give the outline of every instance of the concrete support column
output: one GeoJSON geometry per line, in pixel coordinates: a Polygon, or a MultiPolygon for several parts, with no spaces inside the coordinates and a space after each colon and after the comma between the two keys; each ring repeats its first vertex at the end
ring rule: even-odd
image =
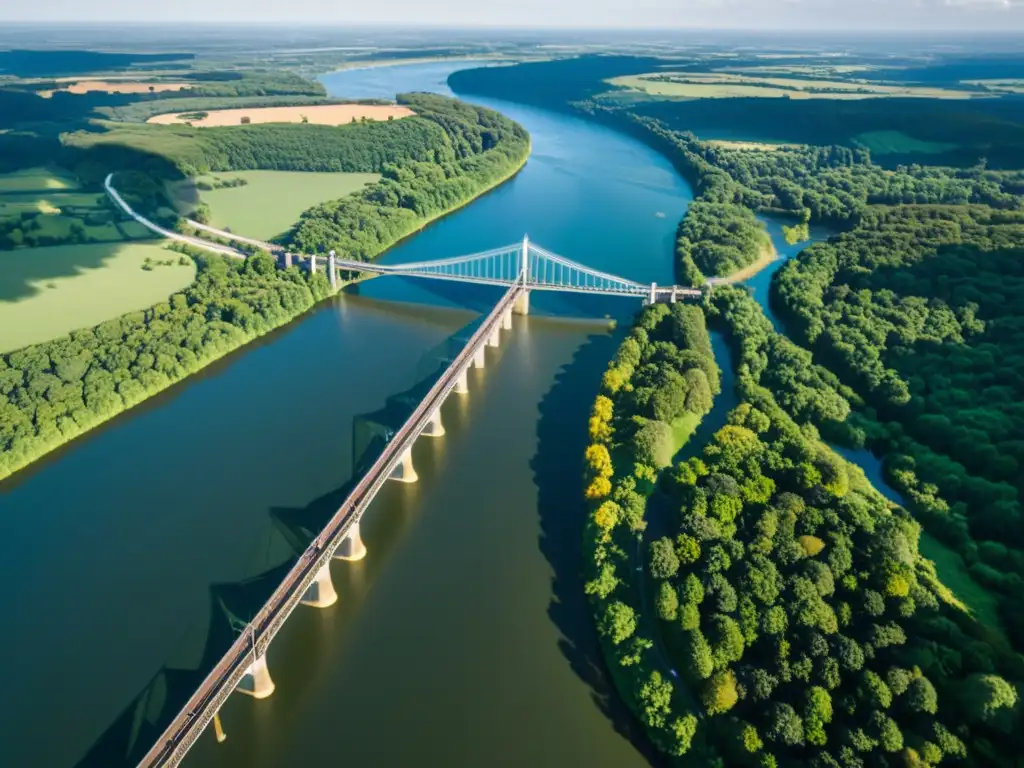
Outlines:
{"type": "Polygon", "coordinates": [[[310,254],[310,264],[309,266],[310,270],[310,274],[315,274],[317,270],[317,258],[316,254],[310,254]]]}
{"type": "Polygon", "coordinates": [[[328,267],[329,279],[332,291],[336,291],[338,286],[338,275],[335,267],[336,259],[335,251],[331,250],[329,254],[328,263],[328,267]]]}
{"type": "Polygon", "coordinates": [[[512,330],[512,314],[511,310],[508,310],[502,314],[501,323],[501,328],[504,330],[512,330]]]}
{"type": "Polygon", "coordinates": [[[246,671],[238,686],[239,691],[258,699],[268,698],[276,688],[268,670],[265,655],[261,655],[254,661],[246,671]]]}
{"type": "Polygon", "coordinates": [[[335,559],[339,559],[349,561],[357,561],[362,559],[367,555],[367,550],[361,538],[360,531],[360,524],[357,522],[349,528],[345,537],[340,544],[334,555],[335,559]]]}
{"type": "Polygon", "coordinates": [[[463,371],[458,377],[453,390],[456,394],[464,395],[469,393],[467,369],[463,371]]]}
{"type": "Polygon", "coordinates": [[[289,252],[285,252],[284,257],[284,265],[285,269],[291,268],[293,264],[292,258],[292,254],[289,252]]]}
{"type": "Polygon", "coordinates": [[[500,327],[496,325],[490,334],[487,341],[487,346],[491,347],[496,348],[500,346],[500,327]]]}
{"type": "Polygon", "coordinates": [[[411,447],[403,453],[399,463],[393,472],[390,479],[406,483],[415,483],[419,479],[413,465],[411,453],[411,447]]]}
{"type": "Polygon", "coordinates": [[[677,301],[677,287],[673,286],[670,299],[670,303],[675,304],[677,301]]]}
{"type": "Polygon", "coordinates": [[[474,352],[472,365],[476,368],[481,369],[485,368],[486,357],[485,356],[485,346],[482,345],[474,352]]]}
{"type": "Polygon", "coordinates": [[[529,308],[530,304],[529,297],[529,291],[523,291],[516,299],[513,306],[513,311],[516,315],[525,316],[529,314],[529,308]]]}
{"type": "Polygon", "coordinates": [[[309,586],[300,602],[305,605],[318,608],[325,608],[334,604],[338,600],[331,578],[329,563],[325,563],[316,576],[316,580],[309,586]]]}
{"type": "Polygon", "coordinates": [[[657,300],[657,284],[652,282],[650,292],[649,304],[654,305],[657,300]]]}
{"type": "Polygon", "coordinates": [[[445,430],[441,418],[440,408],[438,408],[430,417],[428,422],[423,431],[422,434],[429,437],[439,437],[445,435],[445,430]]]}

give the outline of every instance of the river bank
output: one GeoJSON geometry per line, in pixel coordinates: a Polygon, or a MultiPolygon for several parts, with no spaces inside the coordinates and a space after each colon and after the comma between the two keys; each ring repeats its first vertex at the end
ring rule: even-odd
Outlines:
{"type": "MultiPolygon", "coordinates": [[[[40,414],[52,411],[48,402],[45,409],[35,406],[31,399],[11,393],[12,402],[29,401],[29,407],[19,414],[28,427],[24,434],[18,431],[0,456],[0,482],[55,449],[63,446],[147,399],[186,379],[201,369],[305,313],[331,293],[326,283],[308,276],[299,282],[306,290],[296,292],[296,284],[282,272],[269,275],[252,275],[253,281],[269,282],[282,295],[270,312],[259,301],[245,308],[249,317],[256,316],[259,321],[238,324],[218,336],[215,343],[206,343],[207,336],[190,346],[167,328],[177,323],[184,326],[185,319],[208,323],[221,319],[221,310],[209,318],[202,314],[182,319],[176,316],[161,327],[151,345],[160,344],[154,355],[169,356],[173,360],[141,381],[131,377],[132,389],[126,389],[122,380],[115,389],[112,382],[97,393],[95,383],[89,387],[89,396],[78,395],[78,403],[46,422],[40,414]]],[[[384,225],[378,226],[375,257],[429,224],[463,207],[511,178],[524,166],[531,150],[529,140],[519,137],[506,159],[507,147],[497,146],[488,151],[497,152],[503,163],[495,168],[499,173],[488,178],[485,171],[475,171],[467,186],[475,187],[481,180],[480,188],[438,211],[413,217],[406,227],[394,230],[384,225]]],[[[105,373],[116,373],[110,358],[119,358],[118,352],[102,348],[93,328],[74,334],[71,349],[60,348],[60,339],[0,357],[0,361],[24,377],[31,377],[38,364],[33,361],[40,356],[49,368],[52,345],[58,357],[86,355],[107,360],[105,373]],[[19,362],[28,355],[29,363],[19,362]]],[[[131,313],[101,325],[102,329],[118,323],[131,328],[130,335],[137,339],[141,333],[149,342],[154,318],[170,317],[172,310],[167,301],[145,313],[131,313]]],[[[226,306],[239,299],[240,287],[227,296],[206,295],[191,297],[195,283],[180,295],[186,308],[222,298],[226,306]]],[[[375,217],[364,214],[358,221],[349,223],[363,228],[375,217]]],[[[80,380],[88,367],[87,363],[68,384],[83,386],[80,380]]],[[[235,313],[230,308],[222,311],[229,324],[235,313]]],[[[121,198],[110,187],[110,175],[106,187],[117,200],[121,198]]],[[[146,225],[161,233],[172,234],[147,222],[146,225]]]]}
{"type": "MultiPolygon", "coordinates": [[[[631,300],[541,294],[470,381],[471,394],[443,413],[447,435],[413,450],[420,483],[386,488],[364,521],[365,561],[331,567],[340,602],[323,612],[305,608],[293,616],[269,650],[269,667],[278,690],[265,702],[232,695],[223,711],[227,742],[204,733],[185,766],[272,768],[285,764],[334,765],[342,743],[347,760],[361,764],[515,765],[639,767],[655,760],[608,684],[582,592],[579,535],[584,520],[575,479],[594,385],[617,344],[603,317],[628,318],[639,305],[631,300]],[[597,325],[550,316],[599,318],[597,325]]],[[[14,662],[5,679],[9,695],[22,703],[0,726],[0,764],[72,766],[163,668],[195,668],[217,614],[210,596],[266,574],[292,554],[276,522],[291,513],[319,511],[350,478],[354,451],[377,413],[455,350],[475,312],[492,307],[499,289],[392,278],[369,281],[329,301],[45,459],[0,488],[0,572],[11,628],[0,640],[0,651],[14,662]]],[[[416,261],[484,250],[528,235],[550,250],[638,281],[670,283],[674,222],[692,193],[659,154],[613,130],[519,105],[489,102],[531,131],[534,152],[520,174],[468,206],[437,221],[382,256],[383,262],[416,261]]],[[[356,70],[333,93],[387,97],[445,80],[436,65],[356,70]]]]}

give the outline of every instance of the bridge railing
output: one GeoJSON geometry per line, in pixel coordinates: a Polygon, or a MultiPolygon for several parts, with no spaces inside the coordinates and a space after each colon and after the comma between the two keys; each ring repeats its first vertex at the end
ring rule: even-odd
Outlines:
{"type": "Polygon", "coordinates": [[[510,288],[392,439],[375,463],[359,482],[320,534],[302,555],[294,567],[207,677],[139,764],[141,768],[153,766],[177,766],[245,675],[250,665],[266,652],[271,641],[298,604],[321,568],[327,565],[348,531],[360,518],[409,448],[425,427],[428,418],[444,401],[476,352],[500,323],[502,316],[526,287],[522,279],[510,288]]]}

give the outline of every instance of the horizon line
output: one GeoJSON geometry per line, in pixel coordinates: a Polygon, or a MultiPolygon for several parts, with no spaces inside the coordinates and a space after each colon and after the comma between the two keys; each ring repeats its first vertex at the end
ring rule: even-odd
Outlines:
{"type": "Polygon", "coordinates": [[[163,27],[201,23],[208,26],[230,26],[241,29],[273,26],[278,28],[327,30],[340,29],[366,29],[411,31],[420,30],[440,31],[447,30],[470,31],[476,30],[499,31],[648,33],[659,34],[684,32],[781,35],[804,33],[808,31],[855,35],[864,34],[934,34],[938,33],[959,35],[978,34],[1020,35],[1024,28],[954,27],[859,28],[819,26],[766,28],[762,27],[666,26],[661,27],[608,25],[604,26],[536,25],[516,23],[438,23],[424,22],[408,24],[390,22],[294,21],[283,19],[268,19],[241,21],[226,19],[210,20],[201,18],[148,20],[128,19],[97,20],[94,16],[87,19],[5,19],[0,15],[0,21],[9,26],[48,26],[101,27],[113,25],[163,27]]]}

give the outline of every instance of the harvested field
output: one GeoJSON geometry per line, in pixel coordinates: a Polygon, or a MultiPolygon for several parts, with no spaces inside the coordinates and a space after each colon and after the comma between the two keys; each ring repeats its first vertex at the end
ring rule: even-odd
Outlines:
{"type": "MultiPolygon", "coordinates": [[[[328,125],[341,125],[364,119],[380,121],[392,118],[402,118],[415,114],[404,106],[339,104],[290,107],[275,107],[210,110],[205,118],[186,121],[197,127],[215,127],[240,125],[245,117],[253,124],[268,123],[299,123],[305,121],[313,124],[328,125]]],[[[187,122],[177,114],[161,114],[151,118],[146,122],[166,125],[187,122]]]]}
{"type": "MultiPolygon", "coordinates": [[[[192,86],[196,83],[179,82],[175,83],[163,82],[148,83],[135,81],[82,80],[73,83],[61,90],[74,94],[84,94],[90,92],[97,92],[132,94],[140,93],[178,91],[192,86]]],[[[47,98],[51,97],[56,91],[39,91],[40,96],[47,98]]]]}

